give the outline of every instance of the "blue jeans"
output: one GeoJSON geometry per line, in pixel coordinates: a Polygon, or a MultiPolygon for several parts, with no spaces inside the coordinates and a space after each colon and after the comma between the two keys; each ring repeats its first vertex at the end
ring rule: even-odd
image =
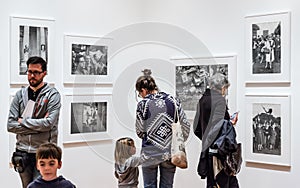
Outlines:
{"type": "Polygon", "coordinates": [[[173,186],[173,182],[176,169],[176,165],[175,167],[170,161],[166,161],[161,163],[160,164],[148,166],[143,166],[142,169],[143,174],[144,188],[157,188],[157,183],[158,167],[160,173],[159,188],[172,188],[173,186]]]}
{"type": "Polygon", "coordinates": [[[27,188],[27,185],[30,183],[40,175],[40,174],[36,167],[36,159],[35,154],[30,153],[29,155],[28,153],[28,165],[25,167],[24,172],[20,173],[19,174],[22,181],[22,184],[23,188],[27,188]]]}

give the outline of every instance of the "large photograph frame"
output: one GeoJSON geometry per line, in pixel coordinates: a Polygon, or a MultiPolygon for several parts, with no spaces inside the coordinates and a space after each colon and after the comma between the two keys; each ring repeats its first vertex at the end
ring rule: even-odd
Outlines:
{"type": "Polygon", "coordinates": [[[64,111],[68,115],[64,117],[63,140],[63,144],[86,142],[106,140],[112,139],[110,135],[110,118],[112,111],[112,96],[104,94],[98,95],[64,95],[64,111]]]}
{"type": "Polygon", "coordinates": [[[55,20],[50,18],[33,18],[25,17],[11,16],[10,19],[10,84],[23,84],[27,83],[27,77],[26,73],[27,67],[26,62],[29,57],[34,56],[39,56],[46,60],[48,64],[47,74],[46,79],[51,81],[55,77],[54,72],[53,50],[54,34],[54,28],[55,20]]]}
{"type": "Polygon", "coordinates": [[[230,84],[226,98],[228,102],[229,111],[232,113],[236,111],[236,89],[237,85],[236,81],[237,76],[236,61],[237,58],[236,55],[230,55],[226,56],[203,57],[187,58],[177,58],[171,59],[175,65],[175,85],[176,97],[180,99],[182,105],[187,115],[187,118],[191,120],[195,117],[196,109],[198,102],[205,90],[208,86],[208,78],[214,74],[219,73],[223,74],[227,76],[230,84]]]}
{"type": "Polygon", "coordinates": [[[270,14],[245,16],[245,57],[246,83],[290,83],[290,12],[282,12],[270,14]]]}
{"type": "Polygon", "coordinates": [[[64,37],[64,73],[63,77],[66,84],[112,84],[112,70],[111,65],[109,61],[109,55],[110,49],[112,42],[112,38],[99,37],[93,36],[85,36],[66,34],[64,37]]]}
{"type": "Polygon", "coordinates": [[[246,101],[245,110],[246,114],[245,143],[245,161],[248,162],[260,163],[276,165],[287,166],[291,166],[291,151],[290,147],[291,143],[290,137],[291,133],[290,114],[290,95],[276,95],[254,94],[246,94],[246,101]]]}

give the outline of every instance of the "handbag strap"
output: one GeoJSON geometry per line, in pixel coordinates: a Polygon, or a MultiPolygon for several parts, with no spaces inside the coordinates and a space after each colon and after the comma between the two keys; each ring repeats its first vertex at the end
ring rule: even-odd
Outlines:
{"type": "Polygon", "coordinates": [[[171,97],[173,101],[175,109],[174,107],[174,122],[176,122],[176,118],[178,123],[180,121],[179,116],[179,114],[177,104],[175,98],[171,97]]]}

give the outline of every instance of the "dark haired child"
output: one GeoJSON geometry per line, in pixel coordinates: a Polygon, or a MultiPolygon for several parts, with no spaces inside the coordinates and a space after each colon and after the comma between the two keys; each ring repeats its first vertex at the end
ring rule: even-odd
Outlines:
{"type": "Polygon", "coordinates": [[[47,144],[42,144],[38,149],[36,154],[37,168],[40,172],[41,176],[40,176],[32,182],[29,184],[27,188],[75,188],[75,184],[74,186],[70,181],[66,180],[63,176],[57,176],[57,169],[60,169],[62,165],[62,161],[61,160],[62,156],[62,152],[61,148],[56,145],[52,143],[45,143],[47,144]]]}

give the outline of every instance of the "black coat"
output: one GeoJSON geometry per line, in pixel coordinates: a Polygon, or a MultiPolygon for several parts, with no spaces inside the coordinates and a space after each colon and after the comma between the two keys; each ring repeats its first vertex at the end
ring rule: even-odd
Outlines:
{"type": "Polygon", "coordinates": [[[202,178],[206,178],[209,169],[207,163],[208,165],[208,149],[209,147],[217,149],[220,149],[221,152],[226,152],[227,148],[225,148],[225,142],[229,142],[230,148],[235,147],[236,141],[235,136],[236,138],[235,130],[230,122],[230,118],[227,107],[225,99],[219,92],[213,90],[207,89],[199,101],[196,114],[194,121],[194,132],[197,137],[202,141],[202,148],[201,155],[199,160],[198,169],[198,173],[202,178]]]}
{"type": "Polygon", "coordinates": [[[226,119],[224,120],[229,120],[230,118],[227,107],[225,98],[218,92],[214,90],[206,89],[205,93],[203,95],[198,102],[196,114],[194,120],[194,132],[197,137],[201,140],[206,130],[206,128],[212,128],[212,126],[216,124],[221,120],[226,119]]]}

